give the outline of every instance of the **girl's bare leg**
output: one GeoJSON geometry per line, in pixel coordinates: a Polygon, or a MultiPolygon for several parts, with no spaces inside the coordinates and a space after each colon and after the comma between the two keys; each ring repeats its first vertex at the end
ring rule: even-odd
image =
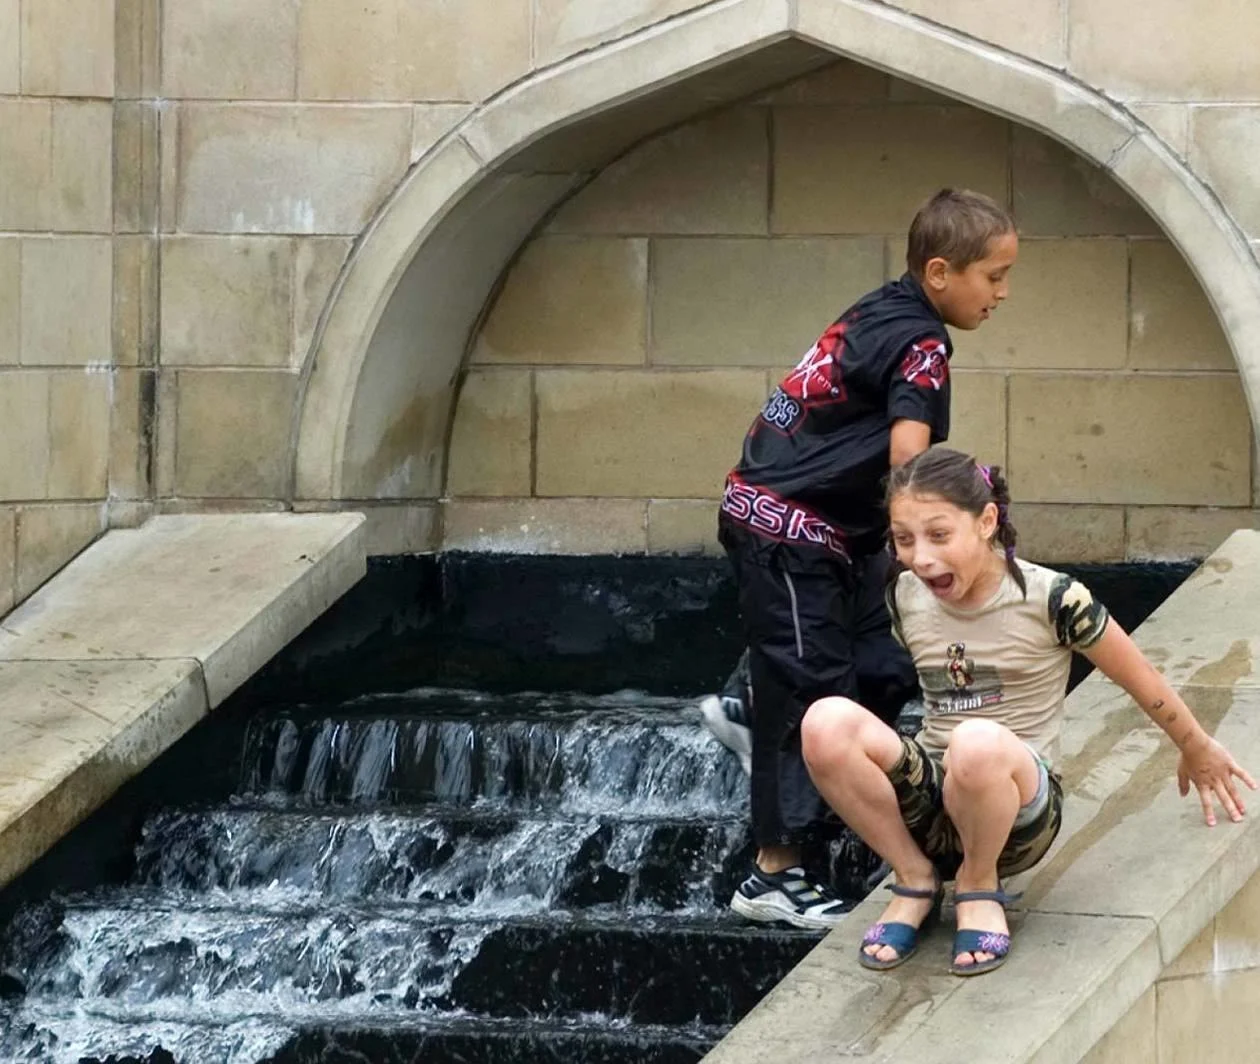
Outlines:
{"type": "MultiPolygon", "coordinates": [[[[998,886],[997,860],[1008,838],[1019,808],[1035,798],[1039,781],[1039,769],[1029,749],[1008,729],[993,721],[969,720],[960,722],[952,734],[945,761],[944,804],[963,844],[964,858],[956,877],[955,892],[993,890],[998,886]]],[[[989,900],[960,903],[957,916],[958,926],[977,930],[1009,933],[1003,906],[989,900]]],[[[990,953],[961,953],[954,960],[961,966],[991,959],[990,953]]]]}
{"type": "MultiPolygon", "coordinates": [[[[891,728],[857,703],[845,698],[836,697],[819,700],[810,707],[802,721],[802,748],[810,775],[819,792],[841,819],[893,868],[898,884],[912,888],[931,889],[936,886],[934,866],[918,847],[902,820],[894,788],[887,774],[902,756],[902,741],[891,728]]],[[[919,925],[931,909],[931,900],[895,896],[880,920],[919,925]]],[[[893,960],[898,953],[889,946],[868,946],[866,952],[880,960],[893,960]]]]}

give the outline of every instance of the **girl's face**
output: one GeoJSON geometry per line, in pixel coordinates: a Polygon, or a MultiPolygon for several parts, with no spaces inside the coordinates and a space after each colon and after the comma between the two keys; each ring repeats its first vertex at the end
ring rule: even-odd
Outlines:
{"type": "Polygon", "coordinates": [[[984,604],[997,590],[1005,571],[1004,559],[992,548],[992,540],[997,527],[997,506],[989,502],[979,517],[937,495],[903,491],[894,496],[890,503],[890,520],[892,537],[898,560],[918,577],[940,600],[962,608],[975,608],[984,604]]]}

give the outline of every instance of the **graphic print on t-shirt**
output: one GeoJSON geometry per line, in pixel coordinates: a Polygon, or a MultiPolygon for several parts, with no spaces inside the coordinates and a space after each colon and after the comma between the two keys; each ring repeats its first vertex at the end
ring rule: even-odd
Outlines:
{"type": "Polygon", "coordinates": [[[995,667],[977,664],[966,653],[966,645],[962,642],[952,642],[946,646],[943,666],[923,668],[920,675],[926,706],[930,712],[944,714],[972,711],[999,704],[1003,701],[1003,688],[999,672],[995,667]]]}

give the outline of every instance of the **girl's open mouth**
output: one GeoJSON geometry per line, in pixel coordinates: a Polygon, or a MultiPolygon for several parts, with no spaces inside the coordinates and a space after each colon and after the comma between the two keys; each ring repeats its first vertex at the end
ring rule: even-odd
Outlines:
{"type": "Polygon", "coordinates": [[[951,589],[954,582],[954,578],[953,574],[945,574],[945,575],[933,578],[930,578],[925,581],[932,590],[938,594],[945,594],[951,589]]]}

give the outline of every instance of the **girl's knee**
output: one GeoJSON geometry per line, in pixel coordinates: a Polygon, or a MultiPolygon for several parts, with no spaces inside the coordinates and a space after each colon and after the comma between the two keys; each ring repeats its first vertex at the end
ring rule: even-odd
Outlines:
{"type": "Polygon", "coordinates": [[[970,719],[961,722],[954,728],[948,745],[945,762],[947,773],[956,783],[965,786],[1012,774],[1012,753],[1020,742],[1007,728],[993,721],[970,719]]]}
{"type": "Polygon", "coordinates": [[[802,720],[801,727],[802,749],[806,762],[813,765],[860,750],[861,733],[868,720],[874,719],[870,713],[851,699],[835,696],[821,699],[810,705],[802,720]]]}

